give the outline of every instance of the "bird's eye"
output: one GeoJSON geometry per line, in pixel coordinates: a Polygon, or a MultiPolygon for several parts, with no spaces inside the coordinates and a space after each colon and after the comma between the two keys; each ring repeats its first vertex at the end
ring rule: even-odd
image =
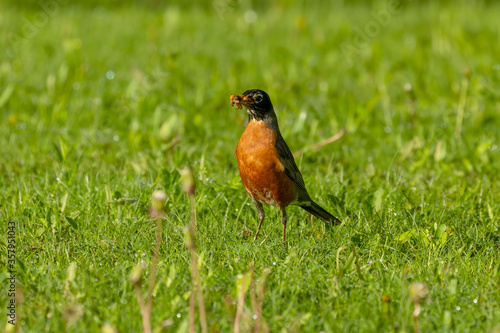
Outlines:
{"type": "Polygon", "coordinates": [[[256,103],[259,103],[263,100],[263,96],[259,94],[258,96],[257,94],[254,98],[254,99],[256,103]]]}

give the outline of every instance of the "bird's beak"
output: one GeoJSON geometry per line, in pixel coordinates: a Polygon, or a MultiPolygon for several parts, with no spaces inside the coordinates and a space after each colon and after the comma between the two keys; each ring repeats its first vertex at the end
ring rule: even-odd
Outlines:
{"type": "Polygon", "coordinates": [[[244,106],[248,106],[253,104],[253,102],[251,98],[249,96],[237,95],[232,94],[231,96],[230,94],[230,105],[232,106],[236,104],[236,109],[238,109],[242,108],[242,104],[244,106]]]}

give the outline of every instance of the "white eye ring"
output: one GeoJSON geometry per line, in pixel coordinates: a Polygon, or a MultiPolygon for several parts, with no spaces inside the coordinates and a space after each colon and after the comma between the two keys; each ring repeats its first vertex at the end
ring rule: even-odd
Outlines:
{"type": "Polygon", "coordinates": [[[260,102],[263,100],[263,96],[259,94],[260,95],[256,95],[255,98],[255,102],[259,103],[260,102]]]}

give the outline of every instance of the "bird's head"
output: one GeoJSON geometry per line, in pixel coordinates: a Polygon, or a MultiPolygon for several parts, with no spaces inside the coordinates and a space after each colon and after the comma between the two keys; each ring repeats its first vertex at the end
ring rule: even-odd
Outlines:
{"type": "Polygon", "coordinates": [[[246,110],[251,120],[252,119],[261,120],[270,115],[274,113],[273,106],[270,99],[269,95],[265,92],[261,90],[257,89],[246,90],[242,95],[231,95],[231,106],[236,105],[236,108],[239,109],[243,106],[246,110]]]}

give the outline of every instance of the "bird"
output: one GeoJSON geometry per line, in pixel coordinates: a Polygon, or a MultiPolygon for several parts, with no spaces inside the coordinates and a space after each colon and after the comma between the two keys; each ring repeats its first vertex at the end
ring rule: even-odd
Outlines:
{"type": "Polygon", "coordinates": [[[287,218],[286,207],[290,205],[298,206],[325,222],[337,225],[342,222],[312,200],[306,188],[303,177],[296,164],[293,156],[279,129],[278,120],[269,96],[265,91],[258,89],[250,89],[240,95],[232,94],[230,98],[230,106],[234,106],[238,109],[245,108],[248,115],[248,123],[240,138],[236,147],[235,154],[241,179],[256,208],[259,221],[254,240],[256,240],[265,217],[263,203],[278,207],[280,210],[283,229],[283,243],[286,239],[286,232],[287,218]]]}

